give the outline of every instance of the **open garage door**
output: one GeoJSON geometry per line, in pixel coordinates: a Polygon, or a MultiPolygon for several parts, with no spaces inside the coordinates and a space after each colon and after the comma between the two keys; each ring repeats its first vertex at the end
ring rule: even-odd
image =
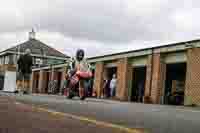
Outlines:
{"type": "Polygon", "coordinates": [[[165,93],[165,98],[164,103],[167,104],[183,105],[184,103],[184,95],[185,87],[186,69],[186,63],[175,63],[173,64],[167,64],[166,67],[166,77],[165,86],[165,90],[164,95],[165,93]]]}
{"type": "Polygon", "coordinates": [[[133,79],[132,84],[131,97],[131,101],[136,102],[143,102],[143,98],[145,89],[146,73],[146,66],[142,66],[144,67],[137,67],[133,68],[133,79]]]}

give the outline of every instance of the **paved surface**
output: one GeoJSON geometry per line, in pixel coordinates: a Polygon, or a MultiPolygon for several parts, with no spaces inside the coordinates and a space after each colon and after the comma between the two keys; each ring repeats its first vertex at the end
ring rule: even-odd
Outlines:
{"type": "Polygon", "coordinates": [[[103,133],[125,133],[127,132],[114,128],[110,128],[102,126],[97,125],[83,121],[81,121],[71,118],[51,114],[44,111],[37,110],[28,105],[21,104],[17,103],[16,102],[15,100],[4,96],[0,96],[0,133],[103,133]]]}
{"type": "Polygon", "coordinates": [[[100,102],[89,100],[85,101],[73,100],[67,100],[62,97],[46,96],[35,96],[28,95],[24,96],[12,96],[19,101],[24,103],[38,105],[41,107],[52,109],[60,112],[64,112],[69,113],[74,115],[83,116],[96,119],[98,120],[126,126],[132,128],[143,128],[147,129],[153,133],[200,133],[200,110],[188,108],[171,106],[148,105],[142,104],[132,103],[114,102],[110,101],[100,102]]]}

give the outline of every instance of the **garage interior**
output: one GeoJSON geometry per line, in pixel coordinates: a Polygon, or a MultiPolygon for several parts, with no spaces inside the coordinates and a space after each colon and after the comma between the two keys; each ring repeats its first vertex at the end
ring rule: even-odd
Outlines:
{"type": "Polygon", "coordinates": [[[114,73],[115,74],[116,74],[117,77],[117,67],[110,67],[105,69],[107,69],[107,77],[110,81],[112,78],[114,73]]]}
{"type": "Polygon", "coordinates": [[[45,92],[47,95],[48,91],[48,86],[51,76],[50,78],[51,74],[52,73],[48,72],[46,74],[46,79],[45,83],[46,81],[45,86],[45,92]]]}
{"type": "Polygon", "coordinates": [[[131,101],[134,102],[138,102],[142,103],[143,102],[143,98],[145,89],[146,73],[146,66],[141,66],[143,67],[137,67],[133,68],[133,75],[132,86],[131,97],[131,101]]]}
{"type": "Polygon", "coordinates": [[[186,70],[186,63],[175,63],[173,64],[167,64],[166,67],[166,74],[165,87],[164,98],[165,96],[164,103],[164,104],[173,105],[184,105],[184,94],[185,88],[186,70]]]}
{"type": "MultiPolygon", "coordinates": [[[[103,95],[106,97],[104,98],[109,98],[110,96],[110,81],[112,80],[113,74],[116,74],[117,77],[117,67],[115,66],[111,66],[113,67],[110,66],[105,68],[106,70],[105,69],[105,74],[106,78],[108,81],[106,84],[105,88],[103,90],[103,95]]],[[[104,83],[105,85],[105,80],[104,83]]]]}
{"type": "Polygon", "coordinates": [[[35,81],[36,79],[35,88],[35,93],[39,93],[39,73],[36,73],[36,76],[35,81]]]}

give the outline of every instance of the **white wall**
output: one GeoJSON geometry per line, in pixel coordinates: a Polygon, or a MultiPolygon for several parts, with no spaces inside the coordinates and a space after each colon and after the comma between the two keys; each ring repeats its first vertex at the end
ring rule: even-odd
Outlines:
{"type": "Polygon", "coordinates": [[[7,71],[5,72],[4,85],[4,89],[2,90],[9,92],[14,92],[16,89],[16,72],[11,71],[7,71]]]}

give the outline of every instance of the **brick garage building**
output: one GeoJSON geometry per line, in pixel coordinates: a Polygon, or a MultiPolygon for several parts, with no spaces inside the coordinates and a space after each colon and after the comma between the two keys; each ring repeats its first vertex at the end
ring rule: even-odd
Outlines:
{"type": "MultiPolygon", "coordinates": [[[[113,73],[116,73],[118,82],[117,81],[116,99],[124,101],[137,101],[138,91],[139,93],[138,87],[140,83],[143,87],[144,94],[142,102],[146,103],[163,104],[170,104],[170,100],[171,96],[179,92],[183,99],[181,104],[196,104],[200,105],[200,68],[200,48],[200,40],[191,40],[193,41],[182,42],[174,44],[170,44],[162,46],[138,50],[131,51],[109,55],[88,58],[88,61],[95,66],[94,90],[97,94],[97,98],[101,97],[103,90],[103,80],[106,76],[110,78],[113,73]]],[[[39,71],[43,70],[34,70],[33,75],[39,71]]],[[[64,66],[60,65],[60,70],[64,66]]]]}
{"type": "Polygon", "coordinates": [[[65,78],[65,75],[67,68],[68,65],[66,64],[59,64],[57,65],[53,65],[44,67],[36,68],[32,70],[31,87],[31,89],[32,93],[36,93],[47,94],[49,91],[49,85],[50,81],[54,81],[54,80],[58,81],[58,82],[55,89],[56,89],[55,95],[61,93],[65,78]]]}

